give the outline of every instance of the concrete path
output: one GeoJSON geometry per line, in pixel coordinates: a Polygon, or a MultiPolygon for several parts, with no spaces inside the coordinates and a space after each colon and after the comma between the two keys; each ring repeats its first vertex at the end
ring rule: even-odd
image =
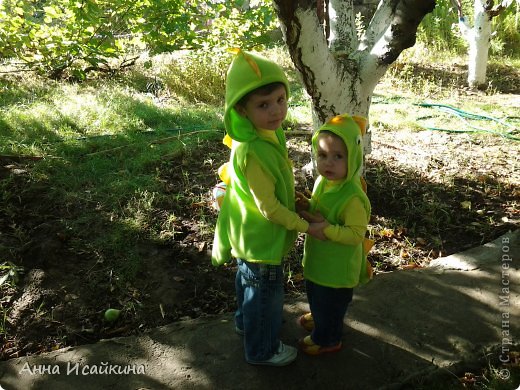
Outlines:
{"type": "MultiPolygon", "coordinates": [[[[251,366],[244,362],[241,337],[235,333],[231,314],[176,323],[152,330],[141,336],[112,339],[35,356],[0,362],[0,389],[17,389],[227,389],[357,389],[398,388],[412,378],[425,378],[432,375],[447,374],[462,362],[471,362],[482,355],[483,348],[509,349],[520,333],[520,273],[518,259],[520,251],[520,231],[517,230],[481,247],[434,261],[429,268],[380,274],[369,284],[357,290],[346,321],[343,350],[337,354],[319,357],[311,357],[300,354],[296,362],[282,368],[251,366]]],[[[296,318],[307,309],[305,295],[290,299],[285,306],[285,322],[281,339],[293,346],[306,333],[296,325],[296,318]]]]}

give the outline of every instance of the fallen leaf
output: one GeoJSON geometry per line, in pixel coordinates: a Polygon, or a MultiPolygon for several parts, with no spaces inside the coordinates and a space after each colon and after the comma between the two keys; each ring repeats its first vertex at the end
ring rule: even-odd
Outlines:
{"type": "Polygon", "coordinates": [[[462,201],[464,202],[460,202],[461,207],[464,209],[471,210],[472,205],[471,201],[462,201]]]}
{"type": "Polygon", "coordinates": [[[299,282],[304,280],[303,274],[301,273],[297,273],[293,274],[291,279],[296,282],[299,282]]]}
{"type": "Polygon", "coordinates": [[[427,245],[427,241],[423,238],[421,237],[417,237],[416,240],[417,244],[422,245],[420,246],[425,246],[427,245]]]}
{"type": "Polygon", "coordinates": [[[379,233],[380,236],[383,237],[391,238],[392,237],[395,235],[393,229],[383,228],[379,233]]]}
{"type": "Polygon", "coordinates": [[[405,270],[419,268],[421,267],[419,265],[415,263],[410,263],[412,264],[406,264],[401,266],[402,269],[405,270]]]}

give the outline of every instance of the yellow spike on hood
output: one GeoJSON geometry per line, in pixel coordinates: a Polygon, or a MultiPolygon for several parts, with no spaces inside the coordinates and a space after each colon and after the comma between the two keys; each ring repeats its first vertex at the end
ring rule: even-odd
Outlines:
{"type": "Polygon", "coordinates": [[[227,51],[234,54],[238,55],[242,55],[260,79],[262,77],[261,72],[258,66],[255,61],[248,53],[244,51],[240,48],[228,48],[227,51]]]}

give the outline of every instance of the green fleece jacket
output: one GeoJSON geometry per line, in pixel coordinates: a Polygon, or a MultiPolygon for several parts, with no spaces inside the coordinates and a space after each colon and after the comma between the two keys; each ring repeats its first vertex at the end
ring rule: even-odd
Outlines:
{"type": "Polygon", "coordinates": [[[216,225],[212,253],[212,264],[220,265],[229,261],[233,257],[241,258],[248,261],[272,264],[280,264],[283,257],[293,245],[297,235],[296,231],[290,231],[278,224],[273,223],[263,216],[256,205],[245,175],[248,158],[253,157],[258,161],[265,173],[270,176],[275,184],[275,195],[282,205],[293,211],[295,206],[294,195],[294,180],[291,163],[288,158],[284,133],[281,128],[274,131],[280,144],[275,144],[259,137],[256,130],[250,121],[235,110],[235,105],[242,97],[260,87],[276,82],[281,82],[286,88],[287,96],[289,92],[288,82],[281,68],[274,63],[258,55],[239,50],[228,71],[226,83],[226,100],[224,120],[227,134],[234,140],[228,170],[230,180],[221,207],[216,225]]]}

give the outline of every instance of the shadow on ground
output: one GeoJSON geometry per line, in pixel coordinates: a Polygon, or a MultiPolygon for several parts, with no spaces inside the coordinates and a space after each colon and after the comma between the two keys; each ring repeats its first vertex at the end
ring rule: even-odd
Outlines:
{"type": "MultiPolygon", "coordinates": [[[[446,380],[455,376],[462,363],[469,364],[484,353],[485,349],[493,346],[503,353],[513,347],[512,340],[519,330],[520,305],[520,270],[505,255],[518,256],[520,231],[516,231],[479,248],[438,260],[434,267],[418,270],[396,272],[379,275],[369,284],[357,289],[346,323],[343,350],[336,354],[317,358],[300,355],[296,362],[284,368],[250,366],[244,361],[241,336],[235,334],[231,313],[185,321],[154,329],[138,337],[117,338],[31,357],[14,359],[0,363],[0,384],[6,389],[109,389],[147,388],[152,389],[190,388],[249,389],[335,388],[354,389],[395,388],[410,383],[419,388],[432,378],[446,380]],[[130,372],[126,376],[109,370],[121,368],[130,372]],[[505,312],[510,320],[503,322],[505,312]]],[[[296,325],[296,319],[307,307],[304,296],[295,296],[285,304],[282,339],[293,346],[306,333],[296,325]]]]}

